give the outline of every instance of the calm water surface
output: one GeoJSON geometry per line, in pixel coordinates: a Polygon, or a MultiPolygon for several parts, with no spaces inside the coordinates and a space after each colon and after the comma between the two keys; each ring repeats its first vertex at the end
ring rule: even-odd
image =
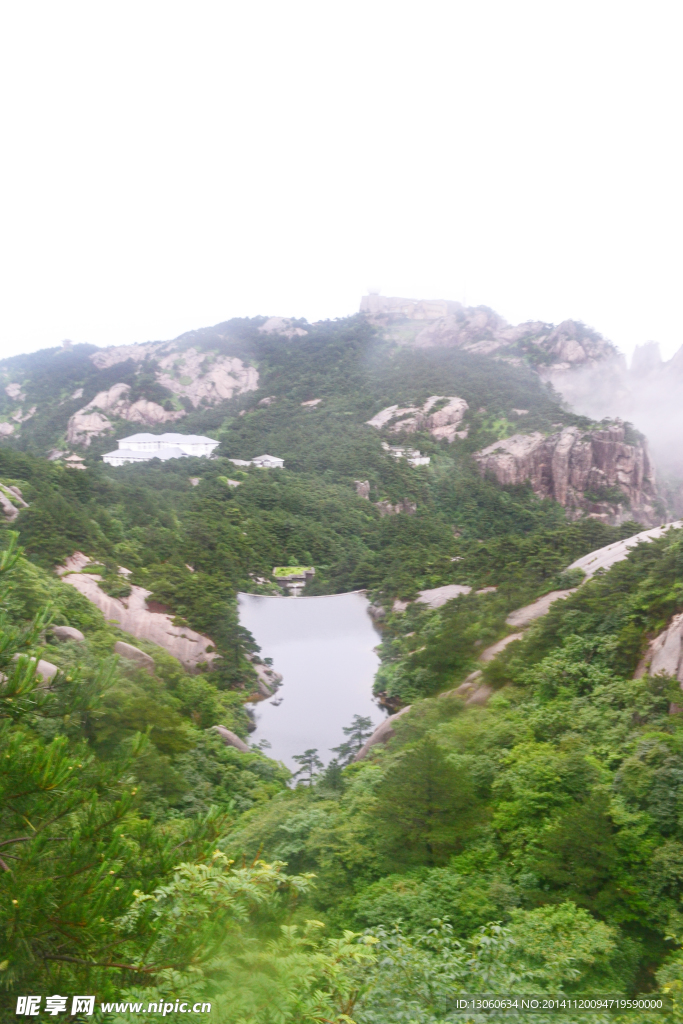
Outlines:
{"type": "Polygon", "coordinates": [[[372,682],[380,660],[373,650],[380,639],[367,612],[368,602],[363,594],[350,593],[341,595],[297,598],[239,594],[240,623],[250,630],[261,649],[260,656],[272,658],[273,668],[283,676],[283,681],[275,696],[254,705],[257,730],[249,736],[250,742],[269,741],[272,747],[264,752],[296,769],[292,756],[316,747],[324,764],[333,758],[331,749],[344,741],[343,727],[349,725],[355,714],[370,717],[376,726],[386,717],[372,699],[372,682]]]}

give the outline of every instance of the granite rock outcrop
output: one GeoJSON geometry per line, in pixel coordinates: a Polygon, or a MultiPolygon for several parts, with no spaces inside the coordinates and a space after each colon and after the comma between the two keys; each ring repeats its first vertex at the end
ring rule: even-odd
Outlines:
{"type": "Polygon", "coordinates": [[[101,435],[112,429],[112,423],[107,415],[145,426],[152,426],[175,421],[186,415],[184,411],[168,411],[157,403],[143,399],[131,402],[129,398],[130,385],[118,382],[106,391],[100,392],[86,405],[69,419],[67,430],[67,439],[70,444],[79,444],[88,446],[93,438],[101,435]]]}
{"type": "Polygon", "coordinates": [[[551,497],[575,515],[584,512],[607,521],[616,521],[621,518],[633,518],[649,526],[657,525],[661,519],[655,507],[658,500],[654,469],[645,442],[626,443],[624,425],[617,421],[603,429],[587,431],[571,426],[549,436],[540,433],[518,434],[493,444],[474,455],[482,475],[492,474],[501,485],[518,485],[528,481],[539,497],[551,497]]]}
{"type": "Polygon", "coordinates": [[[18,515],[22,508],[27,508],[28,504],[24,500],[21,492],[19,488],[15,486],[7,486],[0,483],[0,511],[6,520],[12,522],[18,515]]]}
{"type": "Polygon", "coordinates": [[[441,396],[435,395],[429,397],[422,406],[410,406],[402,408],[395,404],[382,410],[369,420],[366,424],[378,429],[386,428],[393,433],[414,433],[418,431],[427,431],[436,439],[452,442],[456,437],[467,437],[467,431],[459,429],[469,407],[465,400],[456,396],[441,396]]]}
{"type": "MultiPolygon", "coordinates": [[[[179,344],[180,339],[176,342],[155,342],[138,345],[115,346],[92,353],[91,360],[98,369],[105,369],[131,361],[137,364],[151,360],[157,382],[182,399],[187,399],[195,408],[202,404],[213,404],[258,388],[258,371],[238,358],[221,354],[214,349],[179,344]]],[[[101,408],[101,399],[103,392],[88,405],[93,406],[100,398],[97,408],[101,408]]],[[[182,416],[185,412],[178,412],[175,417],[182,416]]],[[[119,388],[126,385],[114,385],[119,388]]]]}
{"type": "Polygon", "coordinates": [[[619,359],[617,349],[596,331],[577,321],[568,320],[556,325],[540,321],[529,321],[513,326],[487,306],[470,307],[454,301],[436,300],[417,300],[370,295],[361,299],[360,312],[364,313],[375,323],[386,328],[389,338],[421,348],[456,348],[482,355],[497,355],[507,358],[524,359],[550,373],[578,366],[591,366],[606,359],[619,359]],[[414,323],[414,331],[401,331],[397,326],[414,323]],[[424,327],[421,321],[429,321],[424,327]]]}
{"type": "Polygon", "coordinates": [[[165,613],[152,611],[147,607],[147,600],[152,593],[141,587],[133,585],[129,596],[121,599],[109,596],[98,585],[102,577],[96,574],[86,574],[81,571],[90,563],[90,559],[81,552],[75,552],[57,571],[64,581],[73,586],[102,612],[106,619],[116,621],[123,630],[135,637],[147,640],[165,649],[180,662],[188,672],[194,672],[202,664],[210,665],[217,656],[211,640],[189,628],[175,624],[171,615],[165,613]]]}
{"type": "Polygon", "coordinates": [[[290,338],[307,335],[308,331],[297,325],[292,319],[276,316],[267,319],[258,329],[260,333],[271,334],[278,334],[290,338]]]}

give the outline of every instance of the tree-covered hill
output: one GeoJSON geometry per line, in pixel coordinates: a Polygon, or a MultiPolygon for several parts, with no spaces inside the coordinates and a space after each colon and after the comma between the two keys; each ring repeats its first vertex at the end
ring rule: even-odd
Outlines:
{"type": "Polygon", "coordinates": [[[3,889],[0,1020],[15,1019],[15,995],[31,992],[96,992],[103,1021],[133,1021],[134,1011],[113,1007],[117,1001],[163,1004],[146,1015],[183,1019],[175,1001],[211,1002],[217,1024],[277,1024],[453,1020],[456,995],[681,991],[681,857],[678,683],[668,677],[632,678],[646,647],[683,608],[681,540],[675,531],[583,585],[482,670],[492,695],[485,706],[469,706],[452,692],[478,664],[482,649],[508,633],[507,615],[540,595],[581,582],[565,572],[574,559],[643,528],[632,521],[615,526],[537,496],[528,485],[504,486],[480,473],[472,453],[520,430],[549,434],[559,426],[594,427],[565,408],[531,368],[458,349],[405,347],[361,316],[268,334],[263,319],[231,321],[113,363],[87,345],[2,361],[5,424],[20,406],[22,422],[0,440],[0,483],[7,503],[19,490],[22,500],[0,530],[2,619],[0,623],[0,885],[3,889]],[[315,565],[309,595],[366,589],[382,622],[381,666],[375,687],[392,710],[410,705],[390,742],[354,764],[364,733],[362,721],[348,728],[349,742],[325,773],[317,774],[314,757],[297,781],[260,751],[226,748],[210,728],[221,723],[248,741],[247,699],[255,692],[255,644],[237,620],[237,591],[275,592],[274,565],[315,565]],[[53,571],[77,550],[95,561],[103,592],[115,596],[138,584],[180,624],[210,636],[219,657],[192,676],[158,646],[135,640],[155,661],[150,673],[114,655],[116,641],[133,642],[53,571]],[[110,413],[112,427],[86,444],[66,444],[67,425],[78,409],[117,383],[131,399],[183,414],[173,428],[219,440],[214,456],[110,467],[100,455],[139,427],[110,413]],[[388,406],[417,410],[432,396],[457,397],[468,403],[460,434],[450,443],[420,423],[412,434],[366,424],[388,406]],[[216,401],[190,401],[182,365],[160,363],[189,352],[205,379],[228,359],[258,373],[257,385],[216,401]],[[413,602],[419,590],[464,583],[472,591],[436,609],[413,602]],[[265,453],[285,459],[285,468],[268,471],[235,463],[265,453]],[[60,670],[48,686],[23,655],[48,660],[60,670]],[[46,457],[51,450],[80,452],[85,470],[46,457]],[[430,463],[413,465],[387,446],[416,448],[430,463]],[[59,641],[54,625],[80,629],[84,640],[59,641]],[[177,390],[159,391],[164,373],[177,390]]]}

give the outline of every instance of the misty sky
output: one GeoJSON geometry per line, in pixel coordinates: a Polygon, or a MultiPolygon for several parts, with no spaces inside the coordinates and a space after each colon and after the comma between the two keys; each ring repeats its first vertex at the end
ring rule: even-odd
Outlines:
{"type": "Polygon", "coordinates": [[[669,356],[683,343],[679,297],[682,277],[681,8],[677,2],[476,0],[470,2],[195,0],[4,3],[0,12],[1,157],[1,355],[58,344],[64,337],[102,345],[168,337],[235,316],[290,315],[313,319],[351,314],[369,286],[389,294],[489,304],[510,320],[579,318],[597,328],[624,349],[655,338],[669,356]]]}

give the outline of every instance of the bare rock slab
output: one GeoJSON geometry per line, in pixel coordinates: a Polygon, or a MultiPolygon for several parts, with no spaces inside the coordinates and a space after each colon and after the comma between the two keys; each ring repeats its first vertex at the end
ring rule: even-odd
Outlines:
{"type": "Polygon", "coordinates": [[[217,725],[212,727],[210,731],[215,732],[223,741],[226,746],[229,745],[242,752],[250,752],[250,749],[246,743],[232,731],[221,725],[217,725]]]}
{"type": "Polygon", "coordinates": [[[523,633],[514,633],[503,638],[488,648],[483,651],[479,659],[482,663],[487,663],[491,661],[511,643],[515,641],[523,639],[523,633]]]}
{"type": "Polygon", "coordinates": [[[574,593],[577,588],[567,589],[568,590],[553,591],[543,596],[531,604],[520,609],[513,611],[506,619],[506,623],[511,626],[519,628],[525,627],[535,620],[545,615],[553,603],[558,600],[564,599],[574,593]]]}
{"type": "Polygon", "coordinates": [[[440,587],[422,591],[419,594],[416,600],[417,603],[425,604],[434,609],[438,608],[458,596],[470,593],[472,588],[467,586],[451,584],[440,587]]]}

